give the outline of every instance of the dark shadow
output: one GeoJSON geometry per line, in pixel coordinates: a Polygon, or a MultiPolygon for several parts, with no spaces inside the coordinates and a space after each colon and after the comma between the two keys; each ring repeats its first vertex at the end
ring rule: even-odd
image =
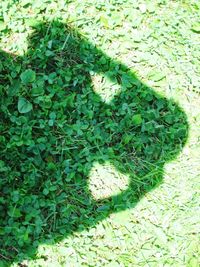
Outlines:
{"type": "Polygon", "coordinates": [[[112,213],[134,207],[144,194],[159,185],[163,178],[163,167],[165,163],[175,158],[183,147],[187,139],[188,125],[186,116],[182,109],[172,100],[167,99],[160,95],[137,79],[133,72],[120,62],[111,59],[69,26],[54,21],[50,25],[38,24],[29,41],[30,47],[27,54],[22,58],[1,52],[0,73],[0,90],[1,94],[0,119],[0,204],[1,222],[0,227],[1,257],[8,263],[25,259],[33,259],[39,244],[51,241],[56,242],[75,232],[92,227],[112,213]],[[109,162],[120,172],[127,174],[130,178],[129,188],[123,192],[107,199],[96,201],[92,196],[88,187],[88,175],[94,162],[104,163],[109,162]],[[91,77],[95,72],[109,78],[115,84],[120,84],[121,90],[108,105],[102,101],[100,96],[94,92],[91,77]],[[18,112],[18,99],[22,96],[33,104],[33,110],[24,114],[18,112]],[[36,72],[36,80],[32,83],[23,84],[20,78],[21,73],[30,68],[36,72]]]}

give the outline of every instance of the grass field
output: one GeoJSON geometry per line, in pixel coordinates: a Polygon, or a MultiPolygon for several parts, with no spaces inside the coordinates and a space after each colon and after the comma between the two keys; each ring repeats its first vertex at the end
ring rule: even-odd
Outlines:
{"type": "Polygon", "coordinates": [[[200,260],[200,180],[200,3],[196,1],[174,1],[170,0],[146,1],[117,0],[109,1],[74,0],[70,1],[30,0],[4,0],[0,4],[0,177],[0,266],[75,266],[101,266],[116,267],[143,266],[152,267],[163,266],[198,267],[200,260]]]}

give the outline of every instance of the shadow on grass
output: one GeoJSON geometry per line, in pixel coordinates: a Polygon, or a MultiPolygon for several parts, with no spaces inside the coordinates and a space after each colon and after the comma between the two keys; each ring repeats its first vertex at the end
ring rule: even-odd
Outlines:
{"type": "Polygon", "coordinates": [[[112,213],[134,207],[144,194],[159,185],[163,177],[163,167],[165,163],[175,158],[183,147],[187,139],[188,125],[186,116],[182,109],[173,101],[163,97],[137,79],[133,72],[120,62],[115,61],[110,58],[70,27],[57,22],[53,22],[48,25],[43,24],[37,25],[29,41],[29,49],[25,57],[17,57],[1,52],[0,73],[1,104],[0,109],[0,177],[0,201],[1,223],[0,227],[1,257],[9,263],[26,259],[33,259],[36,255],[38,245],[52,240],[56,242],[75,232],[94,226],[112,213]],[[95,200],[88,187],[88,176],[94,162],[104,163],[109,162],[120,172],[126,174],[130,177],[129,188],[116,195],[100,200],[95,200]],[[94,91],[92,79],[98,73],[111,81],[110,90],[120,85],[120,91],[108,104],[94,91]]]}

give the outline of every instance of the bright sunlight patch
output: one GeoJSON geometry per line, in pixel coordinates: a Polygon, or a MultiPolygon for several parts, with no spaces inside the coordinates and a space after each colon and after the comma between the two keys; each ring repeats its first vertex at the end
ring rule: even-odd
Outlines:
{"type": "Polygon", "coordinates": [[[103,101],[107,103],[109,103],[113,98],[113,97],[121,91],[120,85],[116,82],[110,81],[109,78],[105,77],[104,76],[99,74],[96,74],[91,76],[93,84],[93,89],[95,92],[95,93],[99,94],[103,101]]]}
{"type": "Polygon", "coordinates": [[[89,178],[89,188],[94,199],[98,200],[106,198],[120,193],[128,188],[129,181],[129,177],[126,175],[122,174],[116,170],[113,166],[108,163],[104,164],[95,163],[90,173],[89,178]]]}

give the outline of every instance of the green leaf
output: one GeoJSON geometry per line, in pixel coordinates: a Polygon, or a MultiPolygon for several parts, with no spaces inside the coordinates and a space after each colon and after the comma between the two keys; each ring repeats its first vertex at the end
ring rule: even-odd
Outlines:
{"type": "Polygon", "coordinates": [[[132,119],[132,123],[135,125],[141,125],[142,121],[142,118],[140,114],[137,114],[133,116],[132,119]]]}
{"type": "Polygon", "coordinates": [[[192,31],[196,33],[200,33],[200,22],[195,23],[192,27],[192,31]]]}
{"type": "Polygon", "coordinates": [[[22,216],[21,211],[18,209],[14,207],[13,207],[9,209],[8,214],[11,218],[12,217],[18,218],[22,216]]]}
{"type": "Polygon", "coordinates": [[[31,94],[34,96],[43,95],[44,93],[44,88],[40,87],[36,87],[32,89],[31,94]]]}
{"type": "Polygon", "coordinates": [[[64,102],[64,105],[70,107],[74,107],[74,102],[76,94],[74,93],[70,94],[72,95],[67,96],[64,102]]]}
{"type": "Polygon", "coordinates": [[[32,104],[26,99],[22,97],[20,97],[18,101],[18,111],[21,113],[27,113],[31,111],[32,109],[32,104]]]}
{"type": "Polygon", "coordinates": [[[20,80],[13,80],[13,84],[9,87],[8,92],[9,96],[16,96],[18,94],[20,87],[20,80]]]}
{"type": "Polygon", "coordinates": [[[123,141],[126,145],[127,144],[132,140],[133,136],[129,134],[130,135],[126,134],[123,136],[123,141]]]}
{"type": "Polygon", "coordinates": [[[44,195],[48,195],[49,191],[47,188],[44,188],[43,193],[44,195]]]}
{"type": "Polygon", "coordinates": [[[165,74],[164,74],[161,72],[157,70],[153,70],[148,73],[149,79],[150,79],[155,82],[161,81],[162,80],[166,77],[165,74]]]}
{"type": "Polygon", "coordinates": [[[108,18],[102,15],[100,18],[100,22],[105,26],[103,27],[109,28],[109,23],[108,18]]]}
{"type": "Polygon", "coordinates": [[[4,22],[0,21],[0,31],[2,31],[6,29],[6,24],[4,22]]]}
{"type": "Polygon", "coordinates": [[[20,77],[21,79],[24,84],[28,84],[34,81],[35,81],[36,75],[34,71],[30,69],[29,69],[25,71],[20,75],[20,77]]]}

